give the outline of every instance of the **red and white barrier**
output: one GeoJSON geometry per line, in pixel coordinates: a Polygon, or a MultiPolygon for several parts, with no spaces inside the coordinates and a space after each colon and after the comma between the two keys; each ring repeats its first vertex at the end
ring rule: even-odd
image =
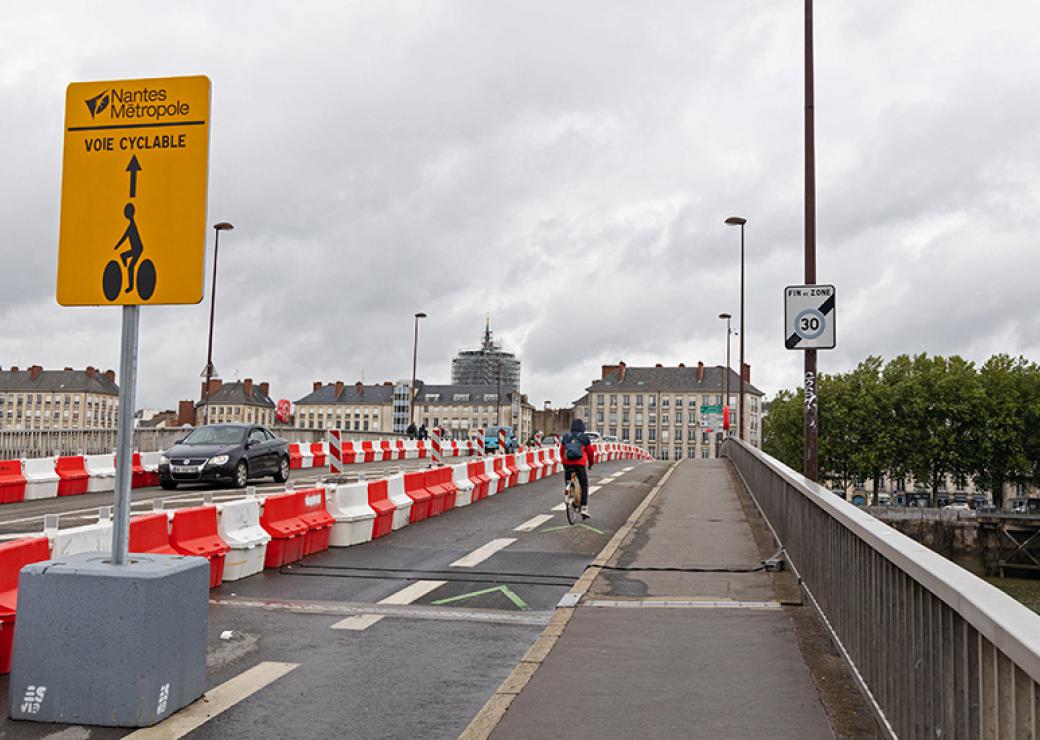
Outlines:
{"type": "Polygon", "coordinates": [[[452,466],[452,477],[457,490],[455,501],[455,506],[460,507],[470,505],[473,501],[473,494],[475,487],[474,483],[469,478],[467,463],[461,463],[452,466]]]}
{"type": "Polygon", "coordinates": [[[111,553],[112,527],[111,521],[101,521],[95,524],[73,527],[45,533],[51,539],[51,553],[52,559],[60,559],[80,553],[96,552],[111,553]]]}
{"type": "Polygon", "coordinates": [[[266,553],[266,548],[272,537],[260,526],[260,503],[257,498],[248,498],[227,502],[219,505],[218,533],[230,548],[225,561],[223,576],[223,581],[235,581],[262,572],[266,553]]]}
{"type": "Polygon", "coordinates": [[[439,428],[435,428],[430,432],[431,452],[431,457],[434,465],[438,466],[442,464],[443,455],[442,453],[441,436],[439,428]]]}
{"type": "Polygon", "coordinates": [[[343,473],[344,468],[341,433],[339,429],[331,429],[327,432],[329,451],[328,461],[330,474],[339,474],[343,473]]]}
{"type": "Polygon", "coordinates": [[[85,467],[89,476],[88,483],[88,493],[114,491],[115,463],[114,454],[85,455],[85,467]]]}
{"type": "Polygon", "coordinates": [[[395,506],[392,528],[396,530],[408,525],[410,518],[410,511],[414,501],[405,493],[404,474],[400,473],[387,478],[388,498],[395,506]]]}
{"type": "Polygon", "coordinates": [[[59,477],[55,470],[56,458],[52,457],[25,459],[22,464],[22,471],[26,481],[25,490],[25,500],[36,500],[57,497],[58,491],[59,477]]]}
{"type": "Polygon", "coordinates": [[[478,428],[476,441],[477,447],[477,454],[482,457],[485,456],[485,432],[483,428],[478,428]]]}

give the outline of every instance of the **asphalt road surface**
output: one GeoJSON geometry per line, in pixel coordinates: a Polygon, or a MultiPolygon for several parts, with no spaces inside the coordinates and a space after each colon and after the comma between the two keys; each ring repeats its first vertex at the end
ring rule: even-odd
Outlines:
{"type": "MultiPolygon", "coordinates": [[[[512,489],[474,504],[408,527],[372,543],[320,553],[294,565],[224,585],[212,591],[209,619],[209,697],[204,710],[189,710],[175,716],[182,728],[166,737],[216,738],[247,737],[455,738],[460,733],[528,649],[548,621],[556,604],[667,469],[667,464],[625,461],[600,464],[592,473],[591,519],[584,525],[568,525],[562,508],[561,475],[512,489]],[[242,691],[221,690],[226,682],[242,691]],[[203,711],[215,716],[202,723],[203,711]]],[[[126,731],[38,725],[7,720],[0,724],[0,737],[116,738],[126,731]]],[[[7,697],[6,676],[0,683],[4,702],[7,697]]]]}

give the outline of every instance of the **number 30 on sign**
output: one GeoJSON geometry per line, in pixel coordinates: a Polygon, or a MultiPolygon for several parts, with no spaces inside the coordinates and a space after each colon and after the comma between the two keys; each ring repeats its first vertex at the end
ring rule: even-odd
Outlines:
{"type": "Polygon", "coordinates": [[[833,349],[835,345],[835,289],[833,285],[802,285],[785,287],[785,348],[794,350],[817,349],[833,349]]]}

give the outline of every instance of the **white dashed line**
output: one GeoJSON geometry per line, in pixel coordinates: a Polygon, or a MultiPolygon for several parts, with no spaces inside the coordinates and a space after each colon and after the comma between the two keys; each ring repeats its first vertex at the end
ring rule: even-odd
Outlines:
{"type": "Polygon", "coordinates": [[[542,514],[534,517],[520,525],[514,528],[514,531],[523,532],[528,532],[532,531],[546,522],[553,519],[553,515],[542,514]]]}
{"type": "Polygon", "coordinates": [[[515,542],[517,538],[499,538],[492,541],[456,561],[452,563],[450,567],[474,567],[492,556],[499,551],[515,542]]]}
{"type": "MultiPolygon", "coordinates": [[[[446,583],[442,580],[420,580],[379,601],[378,604],[395,605],[405,605],[410,604],[446,583]]],[[[384,615],[376,615],[362,614],[348,617],[332,625],[330,629],[360,631],[365,630],[383,619],[384,615]]]]}

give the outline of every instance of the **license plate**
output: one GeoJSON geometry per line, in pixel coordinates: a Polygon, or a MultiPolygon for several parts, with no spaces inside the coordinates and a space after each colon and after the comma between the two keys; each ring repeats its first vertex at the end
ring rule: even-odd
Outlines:
{"type": "Polygon", "coordinates": [[[193,466],[172,466],[172,472],[177,473],[197,473],[197,468],[193,466]]]}

